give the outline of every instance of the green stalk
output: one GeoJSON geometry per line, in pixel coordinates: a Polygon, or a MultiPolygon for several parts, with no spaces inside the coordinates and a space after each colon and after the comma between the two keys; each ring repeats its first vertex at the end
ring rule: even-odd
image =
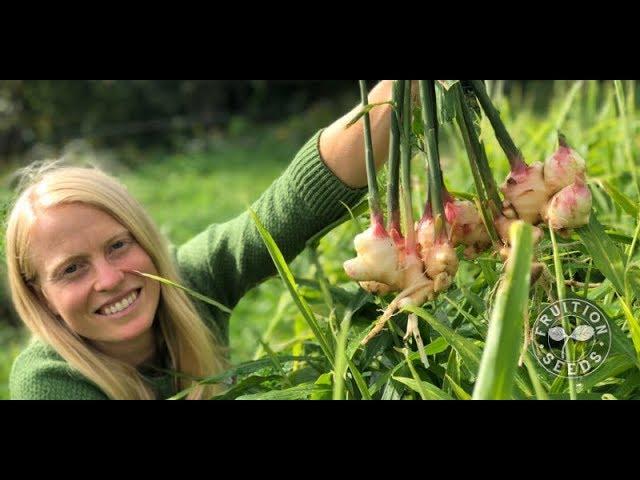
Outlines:
{"type": "Polygon", "coordinates": [[[494,179],[485,156],[484,148],[482,144],[475,133],[471,117],[471,113],[465,102],[461,88],[459,86],[456,92],[457,100],[456,105],[458,113],[456,117],[465,145],[469,161],[470,166],[480,201],[480,210],[490,238],[494,245],[501,243],[493,221],[500,213],[500,206],[502,202],[498,194],[494,179]],[[490,213],[485,207],[489,205],[490,213]],[[484,163],[480,160],[484,155],[484,163]]]}
{"type": "Polygon", "coordinates": [[[627,256],[627,261],[626,263],[627,267],[631,263],[636,244],[640,235],[640,217],[636,217],[636,220],[638,223],[635,230],[632,242],[629,248],[627,256]]]}
{"type": "Polygon", "coordinates": [[[392,95],[393,109],[391,116],[389,154],[389,178],[387,194],[388,198],[387,204],[389,215],[389,220],[388,231],[390,232],[394,229],[401,232],[400,221],[399,186],[401,137],[400,135],[400,120],[404,104],[404,80],[395,80],[393,83],[393,91],[392,95]]]}
{"type": "Polygon", "coordinates": [[[420,80],[419,84],[421,101],[423,106],[422,111],[422,116],[424,125],[425,147],[428,164],[429,182],[429,198],[437,236],[442,227],[444,216],[443,197],[442,192],[443,178],[439,160],[438,141],[437,116],[434,80],[420,80]]]}
{"type": "Polygon", "coordinates": [[[476,137],[471,137],[473,142],[477,145],[477,149],[479,153],[477,164],[489,198],[492,212],[496,212],[500,213],[502,204],[501,198],[498,192],[498,188],[495,182],[492,171],[489,165],[483,142],[476,137]]]}
{"type": "Polygon", "coordinates": [[[527,310],[529,295],[530,274],[533,255],[533,227],[521,220],[513,224],[510,230],[512,249],[510,257],[506,264],[506,272],[498,290],[489,325],[487,337],[473,394],[473,399],[512,399],[513,386],[518,374],[518,358],[520,354],[523,325],[527,310]]]}
{"type": "Polygon", "coordinates": [[[479,131],[475,129],[474,114],[464,93],[462,85],[458,85],[456,94],[457,100],[457,121],[462,134],[469,157],[470,162],[473,161],[480,176],[485,191],[489,200],[491,200],[490,207],[494,216],[498,215],[501,211],[502,200],[498,192],[498,188],[489,165],[483,142],[479,138],[479,131]]]}
{"type": "Polygon", "coordinates": [[[627,80],[627,94],[628,92],[627,100],[628,98],[627,105],[627,109],[628,115],[631,120],[631,124],[633,122],[635,111],[636,83],[635,85],[636,80],[627,80]]]}
{"type": "Polygon", "coordinates": [[[335,359],[334,377],[333,400],[340,400],[344,399],[344,379],[347,367],[349,368],[357,387],[361,393],[362,399],[371,400],[372,398],[365,381],[354,363],[348,356],[346,351],[349,331],[354,310],[355,304],[353,300],[346,308],[338,337],[335,359]]]}
{"type": "MultiPolygon", "coordinates": [[[[368,110],[364,115],[364,141],[366,162],[366,166],[369,194],[369,203],[371,214],[372,225],[376,225],[384,226],[384,221],[380,204],[380,200],[377,182],[375,165],[372,142],[370,120],[368,110]]],[[[362,108],[366,111],[368,104],[368,91],[364,80],[359,80],[362,108]]]]}
{"type": "Polygon", "coordinates": [[[591,280],[591,276],[593,265],[593,259],[589,259],[589,266],[587,271],[583,293],[583,298],[588,299],[590,280],[591,280]]]}
{"type": "MultiPolygon", "coordinates": [[[[559,251],[554,231],[549,221],[549,230],[552,243],[557,290],[558,301],[563,301],[566,297],[566,290],[559,251]]],[[[576,388],[574,379],[568,375],[568,379],[570,395],[571,400],[577,400],[577,395],[576,388]]],[[[560,313],[562,320],[562,324],[565,332],[570,331],[569,326],[561,308],[560,309],[560,313]]],[[[567,349],[567,362],[573,362],[573,351],[570,346],[567,349]]]]}
{"type": "MultiPolygon", "coordinates": [[[[371,399],[365,383],[355,364],[347,357],[345,352],[347,339],[351,318],[353,312],[348,308],[345,317],[341,323],[341,327],[339,333],[334,332],[335,338],[335,363],[334,370],[335,374],[334,381],[334,399],[342,399],[344,396],[344,377],[347,365],[351,371],[356,384],[360,391],[363,399],[371,399]]],[[[335,320],[335,304],[323,269],[318,257],[317,248],[310,248],[311,259],[316,268],[316,279],[319,285],[327,306],[330,312],[329,317],[330,326],[334,329],[333,323],[335,320]]],[[[353,397],[353,393],[350,388],[349,392],[353,397]]]]}
{"type": "Polygon", "coordinates": [[[598,85],[597,80],[589,80],[588,86],[587,103],[587,118],[590,123],[595,120],[597,113],[598,85]]]}
{"type": "Polygon", "coordinates": [[[424,388],[422,381],[414,367],[412,361],[409,357],[408,349],[404,349],[405,360],[413,378],[417,385],[418,392],[422,400],[426,400],[429,398],[427,393],[424,388]]]}
{"type": "Polygon", "coordinates": [[[635,164],[632,151],[632,135],[629,128],[629,119],[626,112],[624,91],[620,80],[614,80],[616,99],[624,135],[624,141],[623,145],[625,158],[628,164],[628,168],[632,175],[640,198],[640,180],[637,173],[637,169],[640,167],[635,164]]]}
{"type": "MultiPolygon", "coordinates": [[[[488,200],[485,185],[484,186],[478,163],[477,152],[471,143],[470,133],[465,120],[462,116],[460,98],[458,97],[456,106],[458,113],[456,118],[466,149],[471,171],[478,196],[482,203],[486,203],[488,200]]],[[[493,216],[497,215],[496,211],[493,216]]]]}
{"type": "Polygon", "coordinates": [[[411,89],[410,80],[404,80],[405,85],[403,93],[402,110],[402,129],[403,133],[402,137],[400,167],[401,169],[402,199],[404,207],[405,229],[405,241],[406,253],[409,254],[416,251],[416,240],[414,223],[413,210],[411,199],[411,177],[410,173],[411,165],[411,147],[410,143],[411,121],[411,89]]]}
{"type": "Polygon", "coordinates": [[[495,133],[497,139],[500,145],[508,159],[512,170],[526,166],[523,155],[516,146],[511,137],[507,131],[498,111],[493,104],[487,93],[483,83],[479,80],[469,80],[470,83],[478,100],[481,105],[483,110],[489,119],[495,133]]]}
{"type": "Polygon", "coordinates": [[[525,365],[527,369],[531,382],[533,386],[538,400],[548,400],[549,398],[537,375],[535,365],[532,360],[527,351],[525,349],[523,356],[525,365]]]}
{"type": "MultiPolygon", "coordinates": [[[[287,306],[288,306],[289,296],[287,292],[283,292],[276,307],[276,310],[262,336],[261,340],[266,343],[270,340],[271,336],[283,317],[287,306]]],[[[252,358],[254,361],[260,359],[264,353],[264,348],[259,344],[252,358]]]]}

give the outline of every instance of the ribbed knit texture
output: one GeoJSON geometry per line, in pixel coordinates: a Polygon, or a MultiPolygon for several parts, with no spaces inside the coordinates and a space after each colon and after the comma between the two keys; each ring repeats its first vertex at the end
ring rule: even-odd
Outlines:
{"type": "MultiPolygon", "coordinates": [[[[344,205],[353,206],[366,193],[366,189],[354,189],[345,185],[329,170],[320,157],[318,146],[320,131],[305,144],[285,171],[251,207],[274,238],[287,261],[291,261],[304,249],[306,241],[325,227],[346,213],[344,205]]],[[[184,281],[196,290],[231,308],[235,306],[246,292],[277,272],[275,267],[249,214],[245,212],[229,222],[212,225],[180,247],[172,250],[184,281]]],[[[39,341],[34,341],[17,358],[13,366],[10,379],[11,399],[103,399],[107,398],[96,386],[73,371],[65,361],[50,347],[39,341]]],[[[196,301],[197,306],[205,321],[220,335],[223,342],[229,343],[229,315],[212,306],[196,301]]],[[[178,392],[171,391],[169,378],[162,377],[151,380],[161,399],[178,392]]],[[[215,191],[211,201],[215,204],[215,191]]]]}

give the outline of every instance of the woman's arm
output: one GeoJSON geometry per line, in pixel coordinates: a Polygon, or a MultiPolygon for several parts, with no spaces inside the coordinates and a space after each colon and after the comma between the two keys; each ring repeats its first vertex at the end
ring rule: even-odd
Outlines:
{"type": "MultiPolygon", "coordinates": [[[[359,121],[346,130],[347,125],[362,108],[359,104],[351,111],[336,121],[323,131],[319,146],[321,157],[330,170],[347,185],[354,188],[359,188],[367,185],[363,131],[363,122],[359,121]]],[[[391,105],[382,105],[371,109],[370,117],[374,155],[377,168],[381,167],[388,155],[391,105]]],[[[391,101],[393,80],[382,80],[370,91],[368,100],[370,104],[391,101]]]]}
{"type": "MultiPolygon", "coordinates": [[[[345,125],[361,110],[359,106],[322,131],[321,135],[316,134],[305,144],[287,168],[251,207],[271,234],[287,262],[293,260],[305,247],[307,240],[331,223],[347,213],[345,206],[353,207],[366,193],[366,172],[362,120],[346,130],[345,125]]],[[[231,221],[211,226],[178,249],[176,254],[179,267],[183,276],[194,289],[232,308],[247,291],[277,271],[249,214],[245,212],[231,221]]],[[[371,113],[373,143],[377,165],[382,165],[388,157],[389,128],[391,107],[386,105],[374,109],[371,113]]],[[[390,100],[392,81],[382,81],[371,91],[370,100],[375,103],[390,100]]],[[[211,311],[226,337],[228,315],[212,307],[211,311]]]]}

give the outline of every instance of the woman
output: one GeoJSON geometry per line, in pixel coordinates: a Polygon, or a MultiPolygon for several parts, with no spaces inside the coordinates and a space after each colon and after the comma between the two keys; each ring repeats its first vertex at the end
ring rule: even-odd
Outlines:
{"type": "MultiPolygon", "coordinates": [[[[180,247],[169,247],[143,209],[115,179],[95,169],[62,167],[36,172],[14,205],[7,225],[6,248],[10,287],[15,308],[35,339],[16,359],[9,379],[12,399],[164,399],[195,384],[190,378],[214,375],[227,369],[225,346],[228,341],[228,313],[210,305],[192,301],[182,290],[166,286],[136,272],[157,275],[189,286],[232,309],[248,290],[275,273],[275,268],[250,217],[245,213],[226,223],[213,225],[180,247]],[[181,375],[162,374],[162,370],[180,371],[181,375]]],[[[367,190],[362,121],[348,129],[344,128],[360,106],[314,135],[298,153],[292,163],[252,207],[276,241],[288,262],[300,252],[308,239],[344,214],[344,203],[352,207],[367,190]]],[[[390,106],[382,106],[370,112],[375,157],[379,167],[387,157],[390,106]]],[[[391,97],[391,81],[382,81],[370,92],[369,103],[388,101],[391,97]]],[[[221,386],[199,386],[190,390],[189,399],[204,399],[221,390],[221,386]]]]}

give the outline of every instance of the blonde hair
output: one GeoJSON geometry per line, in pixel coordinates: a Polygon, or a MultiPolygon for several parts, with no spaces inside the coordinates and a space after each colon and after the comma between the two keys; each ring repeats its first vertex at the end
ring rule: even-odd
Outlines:
{"type": "MultiPolygon", "coordinates": [[[[109,214],[126,228],[151,258],[160,276],[178,283],[182,283],[166,243],[151,219],[141,206],[118,181],[95,168],[63,166],[55,162],[31,171],[22,192],[15,203],[8,220],[6,235],[6,252],[10,290],[16,310],[32,334],[54,348],[69,364],[97,386],[111,399],[155,399],[153,391],[134,367],[101,352],[74,332],[67,324],[56,317],[41,301],[32,283],[37,275],[29,254],[29,232],[37,216],[37,210],[68,203],[80,203],[96,207],[109,214]]],[[[161,284],[161,294],[154,326],[157,338],[165,343],[170,357],[171,368],[182,374],[178,376],[175,386],[180,390],[194,387],[195,383],[188,377],[205,377],[223,372],[228,366],[221,343],[204,323],[192,302],[182,290],[161,284]]],[[[203,399],[221,391],[221,387],[213,385],[199,385],[191,390],[187,399],[203,399]]]]}

